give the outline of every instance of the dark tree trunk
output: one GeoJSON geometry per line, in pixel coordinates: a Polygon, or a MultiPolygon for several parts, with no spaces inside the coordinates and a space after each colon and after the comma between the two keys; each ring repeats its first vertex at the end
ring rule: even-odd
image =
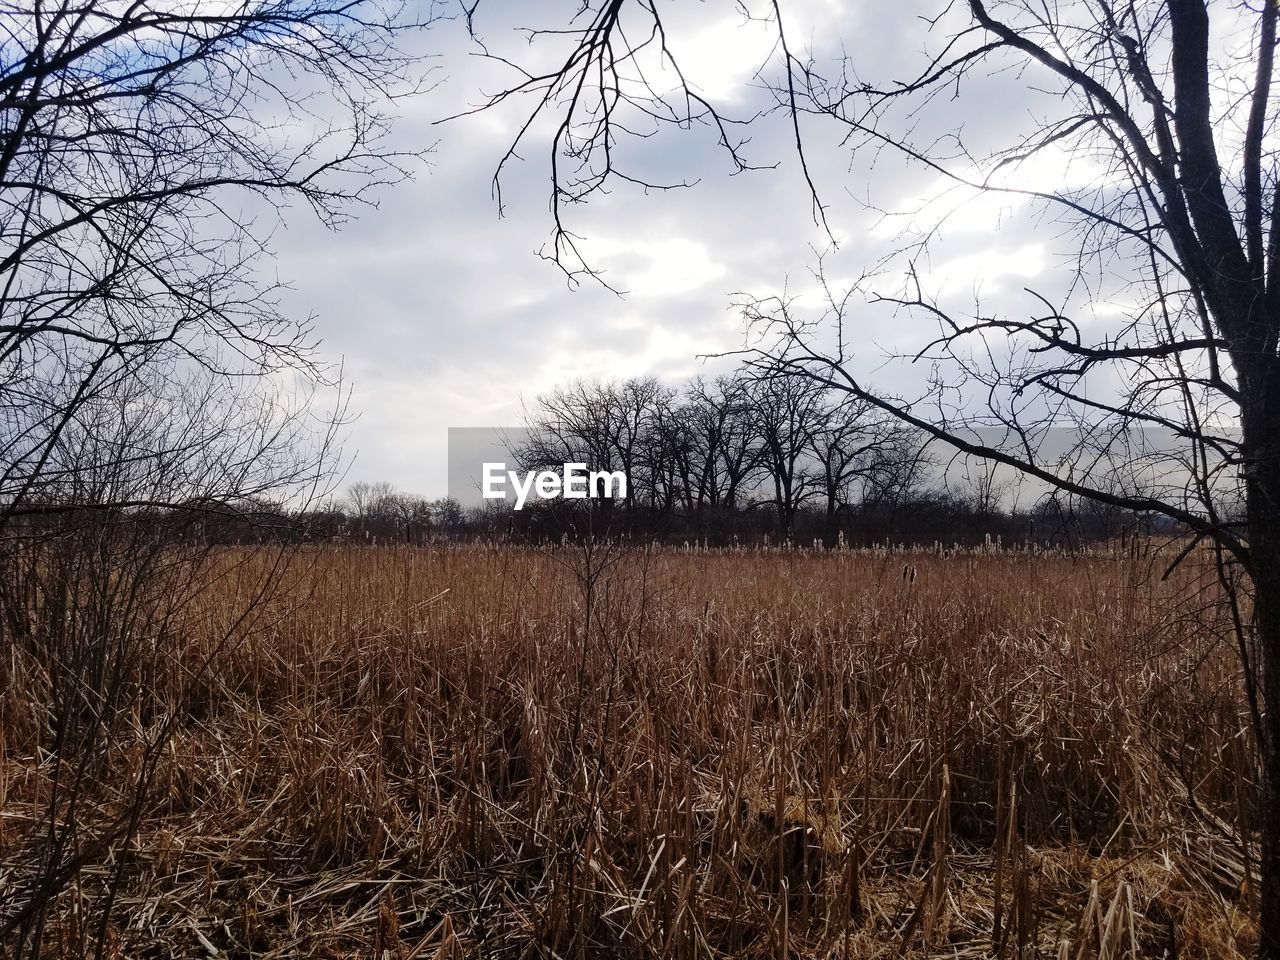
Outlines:
{"type": "Polygon", "coordinates": [[[1257,626],[1263,686],[1264,724],[1262,805],[1261,809],[1260,920],[1259,956],[1264,960],[1280,960],[1280,541],[1280,514],[1273,503],[1266,508],[1266,520],[1272,531],[1265,539],[1270,541],[1262,551],[1252,544],[1262,545],[1263,537],[1255,535],[1250,542],[1258,572],[1255,582],[1257,626]]]}
{"type": "Polygon", "coordinates": [[[1280,960],[1280,408],[1280,384],[1270,370],[1246,385],[1243,418],[1246,457],[1246,483],[1248,539],[1255,594],[1255,615],[1263,710],[1261,818],[1260,909],[1259,957],[1263,960],[1280,960]]]}

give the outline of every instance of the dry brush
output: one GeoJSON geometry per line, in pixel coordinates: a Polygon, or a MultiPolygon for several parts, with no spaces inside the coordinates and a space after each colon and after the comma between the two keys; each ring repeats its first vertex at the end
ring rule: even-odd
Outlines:
{"type": "MultiPolygon", "coordinates": [[[[1256,940],[1256,889],[1251,864],[1258,813],[1254,746],[1228,627],[1194,555],[1163,580],[1167,558],[1140,550],[1068,554],[765,550],[722,551],[455,546],[302,549],[252,632],[227,645],[216,627],[256,589],[260,569],[229,552],[223,576],[192,608],[183,652],[149,678],[156,708],[166,703],[166,681],[184,690],[184,715],[156,769],[154,795],[129,850],[112,848],[103,860],[129,859],[107,934],[106,956],[525,957],[1247,956],[1256,940]]],[[[40,659],[12,645],[0,669],[0,902],[19,896],[51,760],[39,747],[50,712],[40,659]]],[[[77,926],[106,863],[89,863],[62,896],[46,943],[50,954],[81,955],[87,934],[77,926]]],[[[101,772],[104,799],[121,770],[101,772]]]]}

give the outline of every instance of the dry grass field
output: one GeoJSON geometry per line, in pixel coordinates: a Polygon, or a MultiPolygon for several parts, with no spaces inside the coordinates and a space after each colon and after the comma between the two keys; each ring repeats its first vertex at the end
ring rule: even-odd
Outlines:
{"type": "MultiPolygon", "coordinates": [[[[1230,958],[1250,954],[1256,923],[1247,841],[1256,819],[1253,759],[1236,658],[1218,609],[1199,591],[1195,558],[1162,580],[1169,556],[1055,554],[635,550],[445,546],[307,549],[290,558],[286,584],[246,638],[212,651],[200,631],[238,607],[264,572],[257,559],[229,566],[187,627],[183,656],[149,681],[159,687],[200,675],[156,771],[156,793],[131,844],[79,872],[45,937],[49,953],[77,956],[80,920],[109,866],[124,864],[107,938],[116,957],[875,957],[1230,958]]],[[[0,698],[0,859],[12,884],[48,788],[48,760],[34,748],[47,706],[39,667],[14,649],[0,698]]],[[[123,746],[117,773],[94,787],[107,807],[137,753],[123,746]]],[[[139,738],[157,720],[138,715],[139,738]]]]}

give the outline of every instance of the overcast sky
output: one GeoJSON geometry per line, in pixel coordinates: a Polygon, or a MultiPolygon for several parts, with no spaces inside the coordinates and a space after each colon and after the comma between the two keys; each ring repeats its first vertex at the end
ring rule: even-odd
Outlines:
{"type": "MultiPolygon", "coordinates": [[[[539,393],[570,379],[652,374],[669,381],[726,367],[698,359],[742,344],[742,323],[730,306],[733,292],[811,291],[815,252],[827,248],[827,236],[815,223],[785,116],[767,117],[752,126],[747,153],[752,162],[777,168],[737,174],[709,131],[672,131],[620,145],[629,167],[656,180],[699,180],[692,189],[650,194],[624,185],[571,215],[592,259],[624,297],[587,282],[572,290],[561,271],[535,254],[549,238],[547,138],[536,134],[504,178],[505,218],[491,195],[491,176],[528,104],[439,124],[440,119],[479,103],[513,77],[509,69],[478,56],[478,48],[457,20],[436,25],[421,40],[436,57],[434,90],[404,104],[396,136],[407,147],[435,146],[431,162],[413,181],[382,192],[380,208],[334,234],[295,216],[274,241],[280,277],[293,285],[287,309],[314,316],[327,360],[343,365],[357,419],[350,428],[348,480],[388,480],[405,490],[438,497],[445,489],[447,427],[515,425],[539,393]]],[[[840,246],[828,263],[834,281],[856,277],[892,245],[895,228],[862,201],[893,210],[907,210],[938,187],[936,180],[884,156],[877,166],[839,147],[840,129],[818,120],[804,128],[810,162],[840,246]]],[[[668,5],[678,19],[671,41],[690,80],[726,113],[746,118],[772,101],[755,74],[777,77],[769,26],[745,23],[734,2],[668,5]]],[[[928,37],[908,2],[888,4],[871,0],[801,0],[783,4],[791,43],[830,63],[844,50],[866,78],[899,78],[920,67],[928,37]]],[[[1011,221],[1007,207],[985,201],[958,214],[926,268],[934,283],[978,287],[987,295],[1021,287],[1051,266],[1043,231],[1011,221]]],[[[977,79],[965,98],[942,106],[932,122],[960,127],[974,140],[1008,133],[1033,106],[1017,84],[993,80],[989,97],[977,79]]],[[[536,5],[485,0],[475,24],[490,51],[527,59],[532,55],[517,30],[534,10],[551,19],[576,10],[577,0],[536,5]]],[[[881,310],[859,315],[856,333],[866,367],[901,334],[900,321],[881,310]]],[[[1049,163],[1045,177],[1065,176],[1049,163]]]]}

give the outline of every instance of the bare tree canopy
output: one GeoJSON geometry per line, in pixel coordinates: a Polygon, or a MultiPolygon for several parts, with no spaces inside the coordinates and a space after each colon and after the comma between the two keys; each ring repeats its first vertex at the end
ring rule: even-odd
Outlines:
{"type": "MultiPolygon", "coordinates": [[[[309,500],[333,471],[344,400],[316,415],[308,404],[317,391],[337,386],[314,354],[310,326],[287,315],[276,299],[282,284],[259,268],[269,233],[292,203],[336,228],[355,207],[375,201],[374,189],[407,177],[421,154],[399,154],[388,146],[388,102],[421,88],[422,64],[402,51],[397,36],[422,24],[386,3],[320,0],[36,0],[7,5],[0,16],[0,578],[4,687],[19,662],[48,684],[37,726],[49,784],[38,815],[13,838],[22,864],[8,873],[0,939],[22,957],[48,954],[47,922],[88,863],[107,862],[105,889],[85,902],[76,955],[102,957],[113,953],[112,915],[141,817],[155,804],[156,765],[200,685],[207,658],[162,695],[154,682],[190,644],[192,615],[204,591],[239,563],[217,554],[208,527],[241,519],[269,523],[281,518],[280,499],[309,500]],[[123,777],[110,766],[125,754],[134,758],[123,777]]],[[[284,547],[266,547],[261,585],[244,592],[210,652],[242,639],[276,586],[284,547]]]]}
{"type": "MultiPolygon", "coordinates": [[[[620,470],[629,477],[625,500],[599,506],[622,519],[611,532],[637,535],[692,534],[697,538],[776,536],[783,541],[808,542],[804,535],[818,534],[827,545],[894,541],[896,536],[933,545],[939,528],[897,528],[880,514],[912,495],[933,514],[967,514],[968,504],[946,493],[944,476],[926,479],[942,482],[927,490],[918,481],[928,457],[923,436],[868,405],[792,372],[755,376],[746,368],[709,382],[700,377],[668,387],[651,377],[608,382],[577,381],[540,396],[526,417],[527,434],[511,450],[525,469],[546,469],[576,461],[598,470],[620,470]],[[759,514],[765,523],[747,522],[759,514]]],[[[962,540],[974,536],[973,527],[959,524],[951,528],[962,540]]],[[[1015,510],[1000,518],[1016,528],[1015,510]]]]}
{"type": "Polygon", "coordinates": [[[18,6],[5,12],[0,89],[0,498],[12,511],[31,493],[61,432],[95,393],[117,389],[147,367],[169,364],[174,376],[199,367],[232,381],[286,367],[318,374],[308,326],[278,310],[280,283],[256,269],[275,219],[294,203],[336,228],[356,205],[373,203],[375,187],[405,178],[420,155],[396,153],[386,144],[388,99],[421,89],[421,62],[402,52],[396,36],[418,24],[387,4],[317,0],[250,0],[229,4],[71,0],[18,6]]]}

